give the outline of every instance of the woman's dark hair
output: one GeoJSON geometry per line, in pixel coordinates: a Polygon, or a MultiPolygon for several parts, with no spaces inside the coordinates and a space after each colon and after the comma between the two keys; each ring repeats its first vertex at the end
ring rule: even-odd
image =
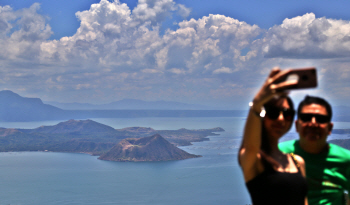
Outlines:
{"type": "MultiPolygon", "coordinates": [[[[261,150],[267,154],[270,154],[271,152],[271,147],[269,142],[269,138],[268,138],[266,129],[263,123],[262,123],[261,146],[261,150]]],[[[294,106],[293,102],[289,96],[282,96],[284,97],[276,98],[275,98],[271,100],[265,104],[264,103],[264,107],[272,106],[276,105],[277,102],[281,99],[286,99],[288,104],[290,108],[290,109],[294,110],[294,106]]],[[[291,128],[292,124],[291,122],[291,124],[288,130],[291,128]]]]}
{"type": "MultiPolygon", "coordinates": [[[[260,149],[265,152],[263,153],[270,154],[271,152],[271,148],[267,134],[264,124],[262,122],[262,126],[261,143],[260,149]]],[[[276,105],[277,102],[281,99],[286,99],[288,104],[290,108],[294,110],[294,106],[293,102],[289,96],[282,96],[282,97],[275,99],[275,98],[263,105],[265,106],[263,107],[276,105]]],[[[267,161],[263,159],[262,161],[265,167],[270,166],[271,166],[267,161]]],[[[242,149],[243,145],[243,141],[242,141],[239,151],[242,149]]],[[[240,159],[238,156],[238,161],[240,165],[240,159]]],[[[291,125],[289,128],[290,129],[291,125]]],[[[292,126],[292,123],[291,124],[292,126]]]]}

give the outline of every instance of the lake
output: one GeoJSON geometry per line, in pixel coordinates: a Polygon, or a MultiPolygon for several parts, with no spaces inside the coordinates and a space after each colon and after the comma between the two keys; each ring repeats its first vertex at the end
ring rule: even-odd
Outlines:
{"type": "MultiPolygon", "coordinates": [[[[250,199],[245,187],[241,171],[237,163],[237,150],[240,143],[245,118],[237,117],[219,117],[215,118],[144,118],[122,119],[116,118],[92,120],[111,126],[117,129],[135,126],[150,127],[160,130],[171,130],[183,128],[190,129],[203,129],[221,127],[227,130],[219,135],[210,137],[210,141],[196,142],[191,146],[179,147],[190,153],[202,155],[204,157],[178,161],[156,162],[114,162],[98,160],[96,156],[84,154],[43,152],[18,152],[0,153],[0,205],[36,205],[40,204],[49,205],[90,205],[109,204],[156,205],[199,204],[203,205],[216,204],[224,205],[229,204],[242,205],[251,204],[250,199]]],[[[13,128],[34,128],[44,125],[54,125],[60,121],[45,121],[43,122],[29,122],[1,123],[0,127],[13,128]]],[[[336,122],[334,128],[350,128],[350,123],[336,122]]],[[[293,139],[297,136],[293,128],[282,140],[293,139]]],[[[336,135],[331,138],[346,138],[348,136],[336,135]]]]}

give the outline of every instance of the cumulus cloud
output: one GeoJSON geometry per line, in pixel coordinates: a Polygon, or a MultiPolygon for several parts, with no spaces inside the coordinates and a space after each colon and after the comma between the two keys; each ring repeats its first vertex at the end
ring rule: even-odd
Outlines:
{"type": "Polygon", "coordinates": [[[291,58],[325,58],[348,57],[350,54],[350,22],[343,20],[328,19],[324,17],[320,18],[316,18],[314,13],[309,13],[302,16],[295,17],[290,19],[285,19],[281,25],[275,26],[268,30],[264,42],[263,50],[265,57],[272,58],[278,57],[291,58]]]}
{"type": "Polygon", "coordinates": [[[260,34],[261,30],[258,26],[249,24],[221,15],[210,15],[197,20],[193,19],[179,23],[179,28],[174,31],[170,31],[163,36],[164,46],[161,52],[163,53],[167,53],[167,62],[162,64],[166,69],[175,67],[184,69],[191,73],[197,72],[210,74],[215,70],[222,67],[230,67],[240,60],[242,50],[246,47],[248,47],[255,37],[260,34]]]}
{"type": "MultiPolygon", "coordinates": [[[[227,16],[210,14],[197,19],[181,20],[175,30],[168,30],[161,34],[160,25],[174,14],[186,18],[192,10],[183,5],[177,4],[172,0],[140,0],[137,6],[132,10],[124,2],[102,0],[92,5],[89,10],[75,13],[80,26],[74,35],[54,40],[48,40],[52,32],[46,18],[37,13],[41,5],[33,4],[30,8],[14,11],[8,6],[0,7],[0,73],[0,86],[33,92],[52,93],[51,99],[56,100],[64,96],[70,101],[79,101],[83,99],[107,102],[122,98],[151,98],[175,100],[178,96],[195,98],[200,101],[211,99],[225,99],[229,101],[246,96],[250,100],[256,86],[264,79],[271,68],[275,66],[288,67],[316,66],[326,71],[320,75],[324,82],[331,81],[331,77],[339,77],[345,81],[350,75],[347,61],[337,64],[342,73],[336,71],[331,72],[333,61],[327,58],[343,57],[345,60],[349,55],[350,28],[349,21],[321,18],[317,18],[312,13],[290,19],[285,19],[281,25],[277,25],[266,31],[256,26],[227,16]],[[315,60],[300,60],[312,57],[315,60]],[[292,58],[298,58],[298,63],[292,58]]],[[[338,81],[337,86],[345,85],[338,81]]]]}
{"type": "Polygon", "coordinates": [[[222,68],[214,70],[213,72],[214,74],[225,73],[232,73],[233,71],[233,70],[227,67],[222,67],[222,68]]]}
{"type": "Polygon", "coordinates": [[[173,68],[169,70],[171,73],[178,74],[185,74],[186,73],[185,70],[176,68],[173,68]]]}
{"type": "MultiPolygon", "coordinates": [[[[90,10],[76,13],[81,25],[75,35],[58,40],[42,42],[41,47],[41,62],[49,63],[56,62],[73,62],[81,64],[87,67],[106,67],[112,72],[123,72],[162,73],[167,70],[172,74],[203,72],[210,74],[218,68],[225,66],[230,67],[237,61],[241,61],[240,51],[249,45],[254,37],[261,33],[259,26],[247,24],[231,18],[220,15],[212,15],[196,20],[183,21],[179,23],[179,29],[174,31],[168,30],[162,37],[159,33],[159,27],[155,26],[163,21],[165,16],[176,7],[174,1],[140,1],[138,6],[131,12],[128,6],[117,1],[111,3],[106,0],[102,0],[99,4],[92,4],[90,10]]],[[[183,5],[177,6],[182,9],[186,9],[183,5]]]]}
{"type": "Polygon", "coordinates": [[[176,10],[175,6],[175,2],[172,1],[174,0],[139,0],[138,3],[137,7],[133,9],[133,18],[136,20],[141,20],[141,22],[147,22],[147,21],[151,22],[151,25],[156,25],[160,22],[164,21],[170,14],[171,16],[171,11],[172,11],[176,10]]]}
{"type": "Polygon", "coordinates": [[[14,12],[9,6],[0,7],[0,33],[1,37],[0,41],[0,45],[2,49],[0,51],[0,57],[4,59],[23,60],[32,60],[36,58],[40,50],[40,44],[45,40],[49,38],[52,34],[51,27],[46,23],[46,19],[42,16],[37,13],[37,10],[41,7],[36,3],[29,8],[14,12]]]}
{"type": "Polygon", "coordinates": [[[5,35],[9,33],[13,26],[8,22],[16,19],[16,16],[13,11],[11,7],[10,6],[6,6],[2,7],[0,5],[0,34],[2,38],[6,36],[5,35]]]}
{"type": "Polygon", "coordinates": [[[178,6],[178,14],[184,18],[188,17],[190,14],[191,13],[191,9],[186,7],[187,6],[185,6],[181,4],[176,5],[178,6]]]}

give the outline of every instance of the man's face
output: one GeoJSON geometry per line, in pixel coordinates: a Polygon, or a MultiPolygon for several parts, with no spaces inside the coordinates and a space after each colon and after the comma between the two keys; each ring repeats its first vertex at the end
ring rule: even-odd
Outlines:
{"type": "MultiPolygon", "coordinates": [[[[301,117],[296,120],[296,129],[299,134],[300,140],[301,143],[312,147],[317,146],[323,146],[326,144],[327,136],[330,134],[333,127],[333,123],[329,122],[320,122],[318,121],[316,116],[314,116],[309,119],[305,120],[300,119],[301,117]]],[[[302,107],[301,112],[301,114],[305,114],[318,115],[328,116],[327,110],[324,106],[317,104],[309,104],[311,105],[306,105],[302,107]]]]}

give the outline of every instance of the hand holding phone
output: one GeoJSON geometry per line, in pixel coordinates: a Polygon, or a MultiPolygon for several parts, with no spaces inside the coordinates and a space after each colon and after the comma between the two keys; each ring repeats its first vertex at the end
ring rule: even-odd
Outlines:
{"type": "Polygon", "coordinates": [[[317,87],[317,75],[316,68],[314,67],[306,67],[308,68],[303,68],[291,69],[282,77],[277,81],[275,81],[276,85],[278,83],[292,81],[297,81],[298,83],[290,87],[288,87],[288,90],[293,89],[299,89],[312,88],[317,87]]]}
{"type": "Polygon", "coordinates": [[[254,105],[257,107],[261,107],[267,102],[274,97],[287,94],[289,93],[285,91],[293,89],[300,89],[317,87],[317,81],[316,68],[314,67],[303,68],[293,69],[281,70],[277,67],[272,69],[267,79],[253,99],[254,105]]]}

